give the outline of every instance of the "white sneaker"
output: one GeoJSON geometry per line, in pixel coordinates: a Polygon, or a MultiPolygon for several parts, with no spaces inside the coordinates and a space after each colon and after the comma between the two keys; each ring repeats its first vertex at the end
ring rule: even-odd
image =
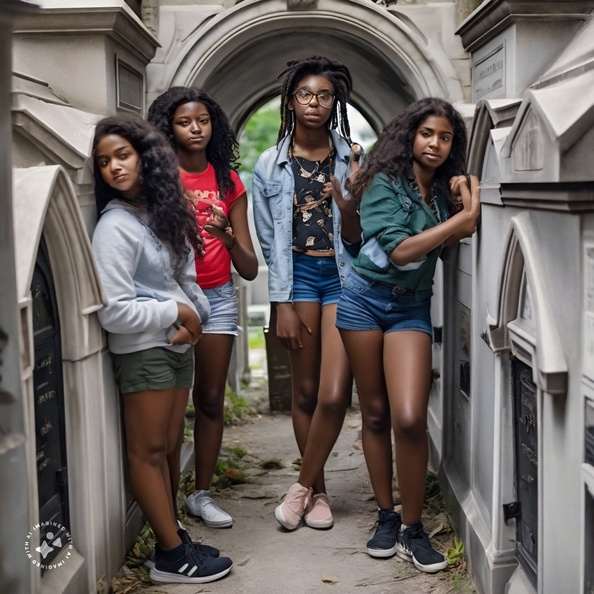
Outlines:
{"type": "Polygon", "coordinates": [[[200,490],[193,493],[186,498],[186,505],[190,513],[195,516],[200,517],[206,526],[213,528],[224,528],[232,526],[233,520],[231,516],[216,505],[210,495],[210,490],[200,490]]]}

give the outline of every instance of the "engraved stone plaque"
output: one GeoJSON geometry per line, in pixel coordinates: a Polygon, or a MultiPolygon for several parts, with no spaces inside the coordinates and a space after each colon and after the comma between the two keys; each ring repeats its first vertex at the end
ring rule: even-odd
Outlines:
{"type": "Polygon", "coordinates": [[[486,57],[476,63],[473,69],[473,90],[475,102],[482,98],[488,99],[506,97],[505,80],[505,50],[503,44],[486,57]]]}

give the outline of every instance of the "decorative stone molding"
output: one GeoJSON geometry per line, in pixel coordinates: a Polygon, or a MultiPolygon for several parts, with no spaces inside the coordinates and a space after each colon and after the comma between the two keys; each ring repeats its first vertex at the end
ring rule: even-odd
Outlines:
{"type": "Polygon", "coordinates": [[[481,4],[459,27],[458,32],[466,49],[472,52],[489,41],[516,22],[531,21],[558,21],[560,17],[567,20],[586,21],[592,9],[592,3],[588,0],[574,0],[570,1],[556,0],[550,0],[546,2],[539,0],[490,0],[481,4]]]}
{"type": "MultiPolygon", "coordinates": [[[[275,79],[288,60],[295,57],[295,50],[287,41],[288,36],[297,39],[314,53],[319,52],[343,60],[358,77],[351,96],[352,102],[368,119],[377,131],[415,99],[425,96],[443,96],[454,102],[464,100],[461,82],[451,59],[440,40],[440,35],[433,35],[428,39],[419,34],[419,26],[410,26],[415,19],[415,6],[409,6],[405,15],[364,0],[319,0],[315,10],[288,10],[286,0],[245,0],[231,8],[215,14],[179,39],[171,38],[166,60],[161,64],[152,63],[148,70],[148,103],[164,90],[174,85],[197,86],[204,88],[221,103],[234,126],[240,126],[256,106],[261,105],[279,93],[281,83],[275,79]],[[247,52],[258,66],[260,76],[254,77],[243,65],[242,58],[247,52]],[[239,85],[251,100],[244,101],[235,90],[239,85]]],[[[422,19],[433,18],[431,26],[437,29],[454,14],[454,7],[443,4],[434,9],[431,15],[422,12],[422,19]]],[[[166,21],[162,10],[160,22],[166,21]]],[[[170,10],[167,19],[174,20],[170,10]]]]}
{"type": "Polygon", "coordinates": [[[524,212],[512,218],[501,269],[496,314],[488,319],[488,343],[494,352],[509,350],[533,367],[535,384],[545,392],[552,394],[566,394],[568,381],[568,367],[562,348],[546,283],[549,278],[545,269],[545,264],[540,256],[539,241],[530,212],[524,212]]]}
{"type": "MultiPolygon", "coordinates": [[[[37,251],[42,234],[45,236],[56,282],[58,306],[61,314],[62,335],[68,338],[61,347],[64,359],[75,361],[101,349],[103,339],[97,320],[88,321],[88,316],[102,307],[103,301],[102,291],[89,240],[72,185],[64,170],[58,166],[48,166],[14,170],[14,222],[16,245],[17,298],[21,304],[28,301],[37,251]]],[[[27,359],[33,361],[32,355],[27,359]]]]}
{"type": "Polygon", "coordinates": [[[158,40],[147,28],[134,12],[124,2],[120,3],[107,4],[98,0],[89,0],[76,6],[66,0],[54,0],[50,2],[46,1],[42,6],[43,10],[30,14],[21,15],[15,22],[15,34],[26,34],[30,35],[41,34],[83,35],[96,34],[104,34],[113,39],[134,55],[146,63],[152,59],[159,44],[158,40]]]}

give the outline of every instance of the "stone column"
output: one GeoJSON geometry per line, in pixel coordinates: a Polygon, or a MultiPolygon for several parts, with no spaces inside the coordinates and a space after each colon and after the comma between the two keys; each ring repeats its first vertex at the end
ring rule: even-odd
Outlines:
{"type": "Polygon", "coordinates": [[[24,545],[27,534],[31,528],[28,499],[25,428],[18,329],[18,310],[17,306],[12,207],[11,118],[11,53],[13,22],[17,13],[34,8],[31,4],[17,0],[0,0],[0,136],[3,140],[0,144],[0,480],[3,486],[0,492],[0,507],[3,511],[0,526],[0,592],[10,592],[16,594],[28,594],[31,590],[31,565],[27,563],[24,545]]]}

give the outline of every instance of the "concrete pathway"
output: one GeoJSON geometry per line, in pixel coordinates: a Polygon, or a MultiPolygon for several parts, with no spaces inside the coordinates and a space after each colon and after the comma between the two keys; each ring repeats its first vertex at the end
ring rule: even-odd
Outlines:
{"type": "MultiPolygon", "coordinates": [[[[220,548],[221,554],[233,558],[234,566],[230,574],[220,581],[202,585],[149,585],[133,591],[145,594],[167,593],[176,594],[193,594],[207,592],[230,594],[314,594],[329,592],[378,594],[397,593],[475,593],[469,578],[455,570],[429,575],[419,572],[410,564],[395,557],[387,560],[372,559],[365,551],[365,543],[373,534],[376,511],[360,442],[360,417],[356,406],[349,412],[342,432],[327,465],[327,484],[335,521],[333,529],[322,531],[303,526],[292,532],[285,531],[274,518],[274,509],[288,488],[298,478],[294,462],[299,456],[294,440],[290,415],[267,415],[267,396],[265,382],[250,388],[244,394],[262,414],[251,416],[244,425],[226,427],[221,458],[231,460],[247,478],[247,482],[223,489],[214,497],[235,519],[233,528],[220,530],[207,528],[200,521],[189,516],[181,518],[193,538],[220,548]]],[[[437,531],[433,542],[444,552],[454,538],[440,530],[447,522],[445,514],[424,519],[427,532],[437,531]]]]}

